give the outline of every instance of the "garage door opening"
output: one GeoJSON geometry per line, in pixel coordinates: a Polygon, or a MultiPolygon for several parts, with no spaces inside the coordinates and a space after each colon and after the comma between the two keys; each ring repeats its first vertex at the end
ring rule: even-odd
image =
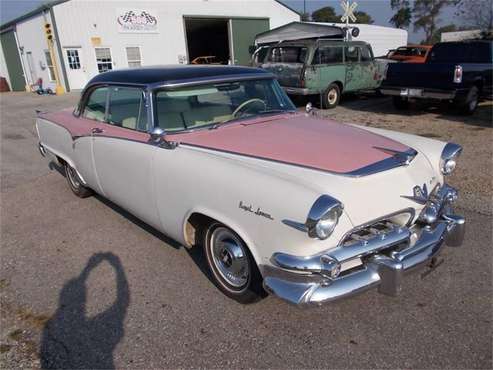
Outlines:
{"type": "Polygon", "coordinates": [[[216,63],[227,64],[230,59],[229,22],[227,19],[209,19],[185,18],[185,27],[188,50],[188,59],[191,64],[195,59],[195,63],[202,64],[216,63]],[[202,58],[211,56],[216,58],[202,58]]]}

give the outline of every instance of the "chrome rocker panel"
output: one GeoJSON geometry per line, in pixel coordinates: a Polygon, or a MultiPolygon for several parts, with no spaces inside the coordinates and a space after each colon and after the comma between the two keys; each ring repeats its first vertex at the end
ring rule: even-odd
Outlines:
{"type": "Polygon", "coordinates": [[[277,253],[272,256],[271,261],[274,266],[261,266],[264,277],[264,288],[269,292],[293,304],[302,305],[313,304],[317,305],[354,295],[377,286],[380,293],[395,296],[401,291],[402,274],[425,265],[439,253],[444,243],[455,248],[462,244],[465,231],[465,221],[463,217],[451,214],[449,202],[453,199],[448,194],[456,195],[456,190],[444,184],[442,188],[435,190],[422,213],[426,213],[427,208],[432,207],[441,211],[433,224],[417,223],[411,227],[400,227],[384,235],[378,235],[371,239],[349,246],[339,246],[316,256],[300,257],[277,253]],[[360,258],[363,265],[332,278],[330,274],[334,261],[341,263],[360,258]],[[440,195],[438,206],[436,195],[440,195]]]}

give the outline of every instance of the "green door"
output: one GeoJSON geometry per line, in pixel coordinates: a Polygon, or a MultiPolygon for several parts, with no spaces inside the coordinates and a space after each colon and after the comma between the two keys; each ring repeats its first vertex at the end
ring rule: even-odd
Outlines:
{"type": "Polygon", "coordinates": [[[256,35],[265,31],[269,30],[269,19],[255,19],[233,18],[231,21],[232,42],[234,58],[234,64],[249,65],[251,61],[250,46],[254,45],[255,37],[256,35]]]}
{"type": "Polygon", "coordinates": [[[25,91],[25,86],[26,84],[21,63],[21,61],[17,47],[14,32],[15,31],[11,30],[0,34],[0,39],[7,68],[10,80],[11,85],[10,87],[12,91],[25,91]]]}

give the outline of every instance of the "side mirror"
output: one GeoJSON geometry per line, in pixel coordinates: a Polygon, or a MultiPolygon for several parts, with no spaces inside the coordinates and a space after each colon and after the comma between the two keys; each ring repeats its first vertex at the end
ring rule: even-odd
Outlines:
{"type": "Polygon", "coordinates": [[[305,107],[305,111],[307,114],[311,114],[313,111],[314,110],[313,105],[311,102],[308,102],[305,107]]]}
{"type": "Polygon", "coordinates": [[[163,129],[159,127],[156,127],[151,131],[150,136],[151,141],[157,144],[161,143],[164,139],[164,137],[163,137],[165,133],[163,129]]]}

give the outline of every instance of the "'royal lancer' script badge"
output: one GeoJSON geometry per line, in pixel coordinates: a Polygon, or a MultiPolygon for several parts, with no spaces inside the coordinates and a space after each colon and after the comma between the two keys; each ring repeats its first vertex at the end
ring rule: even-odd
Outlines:
{"type": "Polygon", "coordinates": [[[426,184],[423,184],[423,188],[418,185],[413,188],[413,196],[404,196],[406,195],[401,196],[401,197],[409,199],[415,201],[415,202],[423,205],[427,203],[429,196],[428,190],[426,184]]]}

